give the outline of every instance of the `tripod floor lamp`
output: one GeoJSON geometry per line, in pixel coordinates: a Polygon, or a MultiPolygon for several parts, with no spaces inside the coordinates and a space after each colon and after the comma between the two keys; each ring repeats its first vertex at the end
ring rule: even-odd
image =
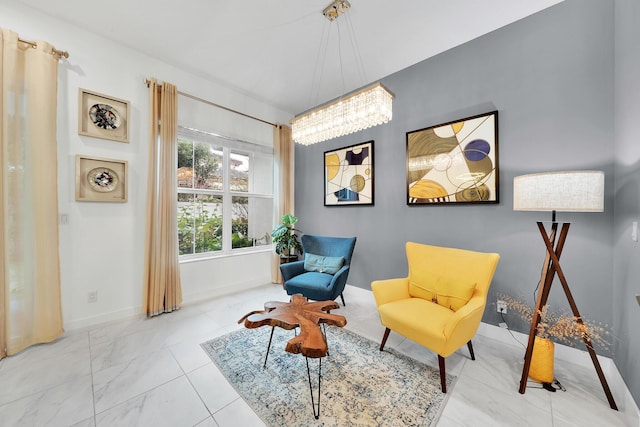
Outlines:
{"type": "MultiPolygon", "coordinates": [[[[581,212],[604,212],[604,173],[600,171],[562,171],[518,176],[514,178],[514,211],[552,211],[551,227],[548,233],[542,221],[536,223],[546,247],[546,253],[540,281],[541,287],[538,293],[527,346],[519,391],[523,395],[525,392],[537,330],[543,308],[546,304],[554,278],[557,274],[576,322],[582,324],[582,318],[572,295],[559,261],[569,229],[570,223],[562,223],[559,235],[557,235],[559,224],[556,220],[556,211],[581,212]]],[[[584,334],[583,339],[611,408],[618,410],[588,334],[584,334]]]]}

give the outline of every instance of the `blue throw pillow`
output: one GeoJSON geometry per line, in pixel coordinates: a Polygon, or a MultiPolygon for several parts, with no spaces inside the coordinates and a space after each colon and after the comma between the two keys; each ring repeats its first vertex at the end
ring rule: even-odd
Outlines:
{"type": "Polygon", "coordinates": [[[309,253],[305,253],[304,270],[312,272],[318,272],[330,274],[334,274],[338,272],[344,263],[344,257],[332,257],[317,255],[309,253]]]}

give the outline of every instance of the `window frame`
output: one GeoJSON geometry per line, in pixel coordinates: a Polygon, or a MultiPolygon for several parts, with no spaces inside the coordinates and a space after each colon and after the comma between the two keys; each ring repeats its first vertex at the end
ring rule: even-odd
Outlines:
{"type": "MultiPolygon", "coordinates": [[[[195,143],[205,143],[216,149],[222,149],[222,190],[179,187],[176,179],[177,194],[204,194],[222,197],[222,249],[218,251],[185,254],[179,255],[179,262],[188,262],[262,252],[273,251],[271,242],[264,245],[236,248],[232,248],[232,206],[234,197],[241,197],[265,199],[275,202],[275,194],[274,152],[273,147],[224,136],[209,132],[183,126],[178,126],[177,140],[186,140],[195,143]],[[231,153],[249,156],[249,168],[248,191],[231,190],[230,174],[231,168],[231,153]],[[270,156],[271,165],[271,192],[269,193],[251,191],[255,177],[252,170],[256,155],[270,156]]],[[[269,217],[273,217],[273,205],[269,217]]]]}

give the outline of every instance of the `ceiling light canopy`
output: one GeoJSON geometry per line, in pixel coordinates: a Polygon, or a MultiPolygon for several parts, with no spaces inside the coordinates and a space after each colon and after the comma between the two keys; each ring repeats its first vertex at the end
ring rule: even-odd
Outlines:
{"type": "MultiPolygon", "coordinates": [[[[392,102],[395,95],[380,83],[375,83],[340,97],[330,102],[310,110],[295,117],[291,120],[293,140],[299,144],[308,145],[349,134],[388,122],[392,119],[392,102]]],[[[351,6],[347,0],[336,0],[323,10],[323,15],[331,22],[335,21],[340,15],[348,11],[351,6]]],[[[358,45],[352,41],[351,46],[358,45]]]]}
{"type": "Polygon", "coordinates": [[[328,6],[323,10],[323,14],[328,20],[332,22],[336,19],[343,13],[347,11],[351,6],[347,0],[336,0],[328,6]]]}

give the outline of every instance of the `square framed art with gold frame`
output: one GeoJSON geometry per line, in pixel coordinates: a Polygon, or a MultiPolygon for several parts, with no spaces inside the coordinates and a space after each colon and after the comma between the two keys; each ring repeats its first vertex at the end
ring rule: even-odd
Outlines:
{"type": "Polygon", "coordinates": [[[103,202],[127,202],[127,197],[128,161],[111,159],[90,157],[81,155],[76,155],[76,201],[103,202]]]}
{"type": "Polygon", "coordinates": [[[130,104],[128,101],[105,95],[80,88],[79,93],[78,124],[78,132],[80,135],[113,140],[125,143],[129,143],[130,104]]]}

